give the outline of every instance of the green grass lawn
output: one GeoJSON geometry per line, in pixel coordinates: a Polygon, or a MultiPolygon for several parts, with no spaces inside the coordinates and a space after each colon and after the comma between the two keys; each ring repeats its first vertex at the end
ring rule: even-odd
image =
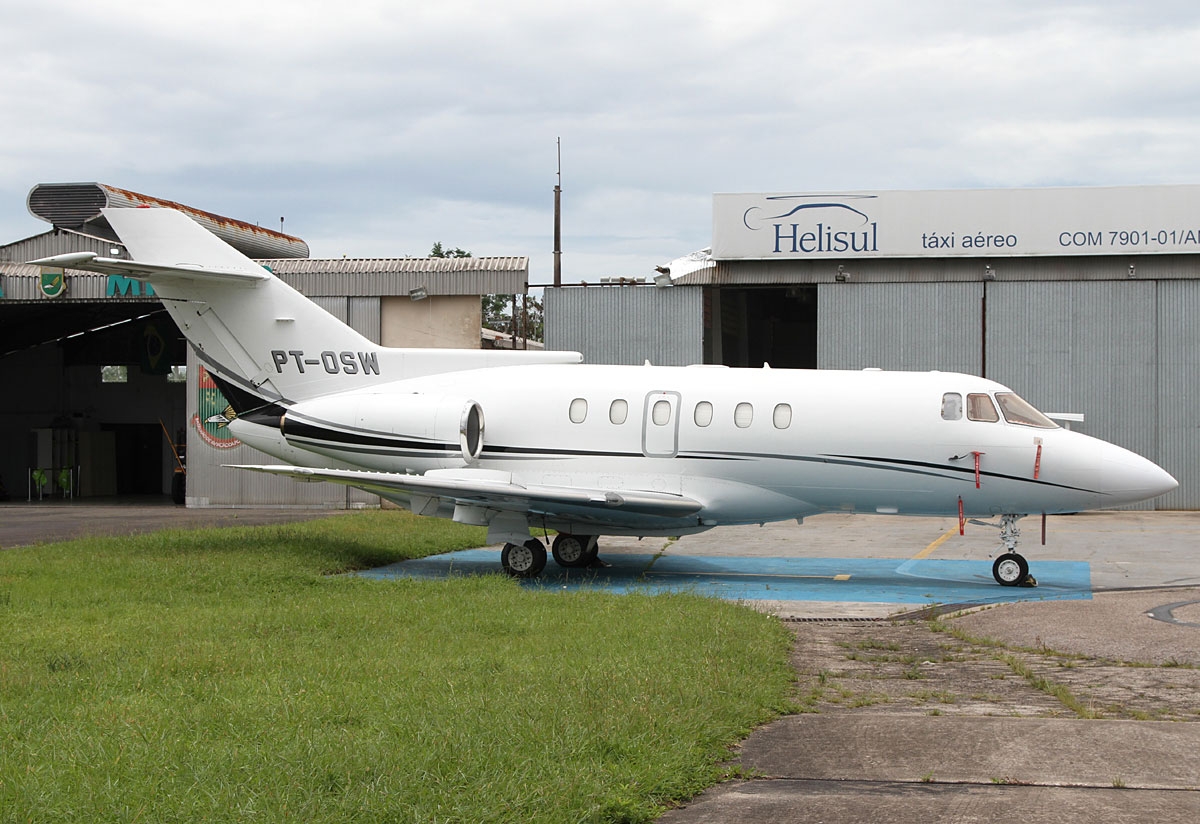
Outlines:
{"type": "Polygon", "coordinates": [[[373,580],[331,574],[483,543],[483,530],[390,511],[358,513],[284,526],[165,532],[129,538],[90,539],[0,552],[0,821],[545,821],[642,821],[721,778],[730,743],[789,706],[788,634],[775,620],[729,603],[687,595],[621,596],[598,592],[530,591],[500,575],[439,581],[373,580]]]}

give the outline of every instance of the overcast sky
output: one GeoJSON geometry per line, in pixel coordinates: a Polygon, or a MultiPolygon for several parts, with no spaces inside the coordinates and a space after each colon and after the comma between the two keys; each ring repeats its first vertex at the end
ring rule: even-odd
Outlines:
{"type": "Polygon", "coordinates": [[[652,275],[654,265],[710,244],[712,193],[1200,183],[1200,3],[1188,2],[810,2],[806,0],[636,1],[412,0],[190,0],[8,0],[0,33],[0,243],[46,230],[25,208],[25,197],[37,182],[98,181],[274,228],[305,238],[314,257],[425,256],[435,240],[483,255],[529,255],[533,282],[550,281],[557,137],[562,139],[564,279],[652,275]]]}

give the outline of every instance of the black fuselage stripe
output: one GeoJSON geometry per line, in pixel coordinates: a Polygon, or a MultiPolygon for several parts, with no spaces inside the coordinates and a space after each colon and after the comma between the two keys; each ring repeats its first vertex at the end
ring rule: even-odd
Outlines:
{"type": "Polygon", "coordinates": [[[298,420],[298,416],[289,415],[283,420],[282,431],[286,438],[309,442],[328,443],[341,447],[362,449],[366,447],[380,447],[390,449],[428,450],[437,452],[458,451],[461,447],[457,444],[450,444],[387,436],[380,433],[369,435],[358,432],[346,432],[298,420]]]}
{"type": "MultiPolygon", "coordinates": [[[[907,466],[936,469],[966,475],[969,479],[973,479],[976,473],[974,467],[950,466],[932,463],[883,457],[839,455],[834,457],[844,459],[849,463],[868,466],[878,463],[889,465],[895,464],[907,466]]],[[[1054,483],[1037,479],[981,470],[979,472],[980,477],[986,477],[1034,483],[1038,485],[1065,489],[1093,494],[1102,494],[1097,490],[1065,484],[1054,483]]]]}
{"type": "MultiPolygon", "coordinates": [[[[290,417],[285,424],[285,436],[311,446],[342,449],[358,453],[411,457],[435,457],[460,451],[460,445],[391,437],[378,433],[366,436],[360,432],[349,433],[312,424],[290,417]]],[[[912,460],[874,456],[832,455],[809,456],[761,453],[681,453],[671,460],[725,460],[744,461],[760,459],[830,464],[911,474],[948,480],[972,481],[975,473],[973,467],[959,467],[912,460]]],[[[481,458],[523,460],[609,457],[620,458],[644,458],[641,452],[627,452],[507,446],[485,446],[481,458]]],[[[979,477],[1009,480],[1093,494],[1101,494],[1096,490],[982,470],[979,477]]]]}

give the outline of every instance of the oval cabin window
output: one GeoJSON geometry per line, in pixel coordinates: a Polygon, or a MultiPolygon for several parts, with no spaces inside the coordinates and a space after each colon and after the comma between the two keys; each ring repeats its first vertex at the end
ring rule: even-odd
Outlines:
{"type": "Polygon", "coordinates": [[[569,409],[569,417],[572,423],[579,424],[585,421],[587,414],[587,401],[582,398],[577,398],[571,401],[569,409]]]}
{"type": "Polygon", "coordinates": [[[617,399],[611,402],[609,415],[611,424],[618,425],[624,424],[627,419],[628,411],[628,402],[622,399],[617,399]]]}
{"type": "Polygon", "coordinates": [[[735,407],[734,418],[735,425],[740,428],[747,428],[751,425],[753,418],[753,405],[747,402],[741,402],[735,407]]]}
{"type": "Polygon", "coordinates": [[[697,426],[702,427],[706,427],[711,424],[713,416],[713,408],[711,402],[703,401],[696,404],[694,411],[694,421],[697,426]]]}
{"type": "Polygon", "coordinates": [[[773,414],[773,423],[776,429],[787,429],[790,425],[792,417],[792,412],[790,404],[782,403],[775,406],[773,414]]]}

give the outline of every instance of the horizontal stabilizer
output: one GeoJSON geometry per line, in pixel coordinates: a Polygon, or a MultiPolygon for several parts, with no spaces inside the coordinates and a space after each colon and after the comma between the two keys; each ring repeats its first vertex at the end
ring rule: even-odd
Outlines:
{"type": "Polygon", "coordinates": [[[498,478],[496,473],[483,470],[460,469],[445,472],[440,478],[437,470],[423,475],[336,469],[319,469],[281,465],[227,465],[228,467],[291,477],[303,481],[339,483],[386,495],[400,493],[442,498],[457,504],[479,506],[501,511],[547,514],[566,506],[572,510],[612,511],[668,518],[681,518],[697,513],[703,506],[696,501],[679,495],[647,491],[609,490],[537,485],[522,485],[498,478]]]}
{"type": "Polygon", "coordinates": [[[252,285],[270,278],[270,273],[258,266],[258,271],[211,268],[187,264],[168,265],[101,257],[94,252],[74,252],[28,262],[32,265],[95,272],[102,274],[112,274],[140,280],[153,280],[157,282],[172,280],[214,280],[252,285]]]}

